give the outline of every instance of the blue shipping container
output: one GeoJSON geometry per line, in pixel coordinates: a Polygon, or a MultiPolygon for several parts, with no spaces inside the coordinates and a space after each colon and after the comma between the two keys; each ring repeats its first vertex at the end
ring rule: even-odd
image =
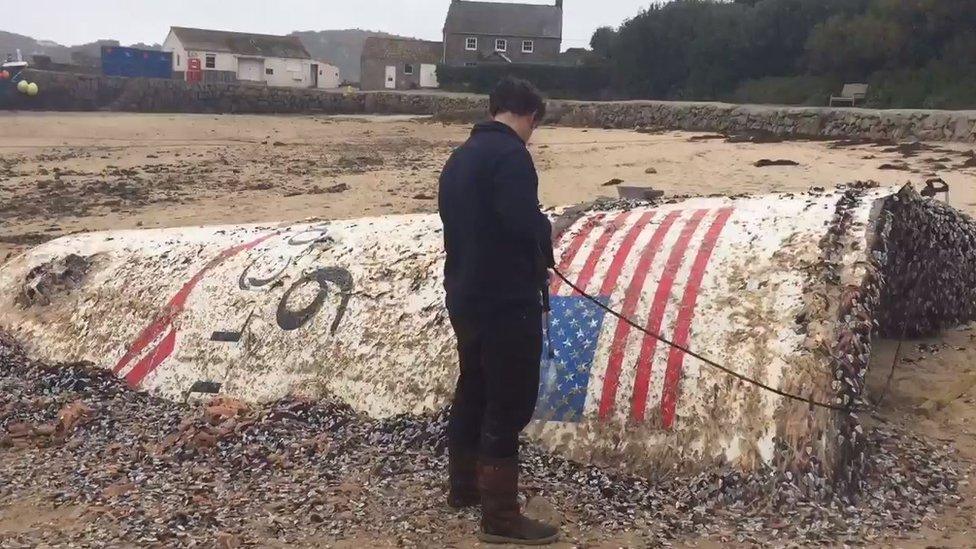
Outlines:
{"type": "Polygon", "coordinates": [[[101,50],[102,73],[108,76],[159,78],[172,78],[172,53],[132,48],[103,46],[101,50]]]}

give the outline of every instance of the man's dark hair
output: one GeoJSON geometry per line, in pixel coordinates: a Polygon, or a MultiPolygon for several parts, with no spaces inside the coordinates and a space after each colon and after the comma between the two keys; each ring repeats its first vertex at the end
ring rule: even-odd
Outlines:
{"type": "Polygon", "coordinates": [[[490,113],[492,117],[496,116],[500,113],[509,112],[521,116],[525,116],[535,113],[535,120],[542,120],[546,113],[546,104],[539,90],[531,83],[525,80],[513,77],[506,77],[499,82],[491,93],[489,101],[490,113]]]}

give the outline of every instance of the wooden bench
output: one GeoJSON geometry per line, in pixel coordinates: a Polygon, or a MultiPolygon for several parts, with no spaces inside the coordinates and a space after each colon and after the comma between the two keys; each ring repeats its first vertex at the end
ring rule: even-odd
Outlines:
{"type": "Polygon", "coordinates": [[[848,104],[852,107],[856,106],[856,101],[862,101],[866,98],[869,88],[868,84],[854,83],[850,83],[844,85],[840,96],[831,96],[829,106],[836,106],[839,104],[848,104]]]}

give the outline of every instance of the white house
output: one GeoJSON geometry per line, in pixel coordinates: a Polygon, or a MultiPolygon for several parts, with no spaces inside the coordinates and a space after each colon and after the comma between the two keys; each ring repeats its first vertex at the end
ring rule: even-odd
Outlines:
{"type": "Polygon", "coordinates": [[[194,60],[198,60],[203,82],[221,81],[230,82],[236,81],[264,83],[270,86],[308,88],[338,88],[341,81],[338,68],[330,64],[313,59],[298,37],[253,34],[179,27],[172,27],[163,45],[163,51],[173,52],[173,72],[185,75],[194,60]]]}

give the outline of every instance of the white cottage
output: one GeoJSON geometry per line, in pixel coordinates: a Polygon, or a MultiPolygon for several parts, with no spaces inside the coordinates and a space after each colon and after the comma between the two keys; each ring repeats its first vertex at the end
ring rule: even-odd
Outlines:
{"type": "Polygon", "coordinates": [[[270,86],[306,88],[338,88],[341,81],[338,68],[328,63],[313,60],[298,37],[254,34],[180,27],[172,27],[163,45],[164,51],[173,53],[173,72],[184,75],[198,63],[202,81],[245,82],[263,83],[270,86]]]}

